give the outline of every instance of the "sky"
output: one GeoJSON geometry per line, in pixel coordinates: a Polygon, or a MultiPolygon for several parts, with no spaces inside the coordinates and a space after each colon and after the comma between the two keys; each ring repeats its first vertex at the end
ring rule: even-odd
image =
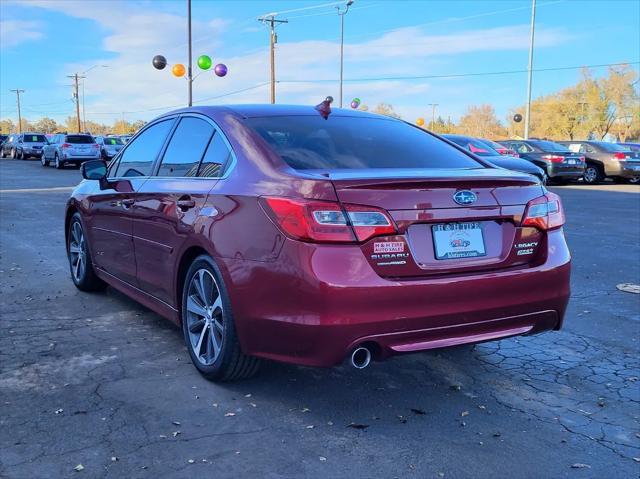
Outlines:
{"type": "MultiPolygon", "coordinates": [[[[60,121],[75,113],[69,74],[86,72],[83,87],[86,119],[109,124],[118,119],[149,120],[166,111],[187,105],[187,80],[172,76],[170,66],[187,61],[186,0],[127,1],[123,0],[1,0],[0,5],[0,118],[17,119],[16,96],[10,89],[25,89],[21,97],[23,117],[33,121],[46,115],[60,121]],[[158,72],[150,62],[159,53],[166,57],[170,67],[158,72]]],[[[344,20],[344,105],[356,97],[371,108],[381,102],[390,103],[404,119],[431,118],[433,104],[437,104],[436,115],[457,120],[471,104],[491,103],[502,121],[526,100],[531,0],[465,1],[355,0],[344,20]]],[[[277,103],[316,105],[329,94],[338,100],[340,21],[334,0],[287,1],[193,0],[193,57],[206,54],[229,68],[225,78],[195,68],[194,104],[269,103],[269,28],[256,20],[260,15],[276,12],[289,23],[279,25],[276,52],[277,103]]],[[[537,0],[532,97],[536,98],[574,84],[580,77],[579,66],[618,63],[640,63],[640,0],[537,0]]],[[[596,75],[607,74],[604,66],[592,69],[596,75]]]]}

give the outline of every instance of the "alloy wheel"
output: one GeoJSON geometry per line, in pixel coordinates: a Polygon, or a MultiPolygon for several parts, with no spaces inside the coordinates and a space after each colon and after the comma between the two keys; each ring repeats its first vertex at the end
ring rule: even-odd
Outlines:
{"type": "Polygon", "coordinates": [[[591,166],[589,166],[585,169],[584,174],[584,178],[585,182],[590,183],[592,183],[596,181],[598,174],[598,172],[595,167],[591,166]]]}
{"type": "Polygon", "coordinates": [[[224,309],[219,288],[211,272],[205,268],[201,268],[194,273],[189,283],[186,308],[186,320],[189,333],[190,345],[195,356],[201,364],[208,366],[212,365],[220,355],[223,343],[224,334],[224,309]]]}
{"type": "Polygon", "coordinates": [[[86,268],[86,244],[84,235],[81,224],[76,220],[71,227],[69,245],[69,250],[72,273],[76,282],[80,282],[84,276],[86,268]]]}

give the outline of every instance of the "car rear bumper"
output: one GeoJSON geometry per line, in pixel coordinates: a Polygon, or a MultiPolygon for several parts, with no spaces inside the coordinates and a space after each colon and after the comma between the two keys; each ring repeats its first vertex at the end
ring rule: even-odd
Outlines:
{"type": "Polygon", "coordinates": [[[615,176],[625,178],[629,178],[640,177],[640,163],[636,162],[631,164],[626,162],[618,162],[612,165],[606,172],[607,176],[615,176]]]}
{"type": "Polygon", "coordinates": [[[551,178],[579,179],[583,176],[585,167],[583,166],[577,167],[575,168],[559,167],[553,164],[547,167],[548,176],[551,178]]]}
{"type": "Polygon", "coordinates": [[[548,255],[543,264],[533,267],[478,274],[411,280],[391,280],[380,277],[370,268],[359,247],[316,245],[287,240],[278,261],[271,263],[252,262],[236,259],[219,259],[230,295],[240,341],[245,353],[271,359],[312,366],[331,366],[341,362],[354,347],[363,343],[371,345],[378,360],[394,354],[484,341],[522,334],[532,334],[561,327],[570,292],[570,256],[562,230],[555,230],[548,234],[548,255]]]}
{"type": "Polygon", "coordinates": [[[82,163],[88,161],[101,159],[101,157],[99,156],[84,157],[74,156],[63,156],[62,160],[63,162],[72,163],[82,163]]]}

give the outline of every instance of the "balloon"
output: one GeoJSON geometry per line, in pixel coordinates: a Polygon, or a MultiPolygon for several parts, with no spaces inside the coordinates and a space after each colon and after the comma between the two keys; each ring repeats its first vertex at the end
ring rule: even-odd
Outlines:
{"type": "Polygon", "coordinates": [[[352,100],[352,101],[357,103],[360,104],[361,102],[360,98],[357,97],[352,100]]]}
{"type": "Polygon", "coordinates": [[[207,55],[202,55],[198,57],[197,62],[198,66],[203,70],[207,70],[212,67],[212,62],[211,58],[207,55]]]}
{"type": "Polygon", "coordinates": [[[425,123],[425,122],[424,118],[419,118],[416,120],[416,124],[419,126],[423,126],[425,123]]]}
{"type": "Polygon", "coordinates": [[[185,74],[186,70],[184,65],[179,63],[175,64],[172,68],[172,72],[174,76],[179,77],[183,77],[185,74]]]}
{"type": "Polygon", "coordinates": [[[159,70],[161,70],[165,68],[167,64],[167,61],[165,57],[161,55],[157,55],[153,57],[152,63],[153,67],[159,70]]]}
{"type": "Polygon", "coordinates": [[[357,101],[352,101],[350,105],[352,109],[357,109],[359,107],[359,103],[355,102],[357,101]]]}
{"type": "Polygon", "coordinates": [[[516,122],[521,122],[522,120],[522,115],[518,113],[514,115],[513,120],[516,122]]]}
{"type": "Polygon", "coordinates": [[[331,96],[328,96],[325,98],[325,102],[328,102],[329,104],[333,102],[334,100],[335,99],[331,96]]]}
{"type": "Polygon", "coordinates": [[[214,68],[214,73],[219,77],[223,77],[227,74],[228,70],[227,66],[221,63],[217,64],[214,68]]]}

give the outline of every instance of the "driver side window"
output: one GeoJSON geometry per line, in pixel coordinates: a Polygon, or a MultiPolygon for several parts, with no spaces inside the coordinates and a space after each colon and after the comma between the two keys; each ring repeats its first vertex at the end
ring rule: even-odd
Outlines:
{"type": "Polygon", "coordinates": [[[168,134],[171,130],[174,120],[174,118],[157,122],[146,129],[133,140],[128,143],[126,148],[122,154],[118,163],[115,167],[115,171],[110,171],[110,176],[123,177],[150,176],[153,165],[164,144],[168,134]]]}

